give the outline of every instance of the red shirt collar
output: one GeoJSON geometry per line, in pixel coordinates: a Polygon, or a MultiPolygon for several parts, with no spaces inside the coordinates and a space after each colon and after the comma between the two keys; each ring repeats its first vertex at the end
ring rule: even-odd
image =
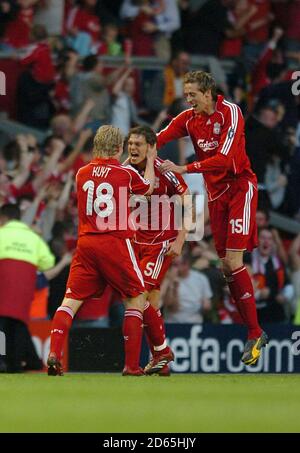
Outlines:
{"type": "Polygon", "coordinates": [[[96,158],[92,160],[91,163],[93,163],[105,165],[111,164],[120,166],[121,164],[117,159],[113,158],[106,159],[102,158],[96,158]]]}

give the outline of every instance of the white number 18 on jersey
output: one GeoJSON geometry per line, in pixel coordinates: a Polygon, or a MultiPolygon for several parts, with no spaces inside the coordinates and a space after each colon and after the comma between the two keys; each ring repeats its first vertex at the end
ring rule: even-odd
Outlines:
{"type": "Polygon", "coordinates": [[[94,195],[95,185],[94,181],[88,179],[83,186],[83,190],[86,192],[87,190],[86,215],[90,217],[93,213],[93,210],[99,216],[103,218],[108,216],[112,213],[114,206],[112,199],[113,198],[114,190],[110,183],[101,183],[96,189],[96,197],[94,200],[94,195]],[[104,209],[100,209],[100,205],[104,205],[103,204],[107,205],[104,209]]]}

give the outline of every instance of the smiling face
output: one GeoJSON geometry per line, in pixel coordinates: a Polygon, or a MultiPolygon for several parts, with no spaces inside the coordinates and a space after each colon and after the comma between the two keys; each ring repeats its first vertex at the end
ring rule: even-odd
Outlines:
{"type": "Polygon", "coordinates": [[[210,90],[205,92],[201,92],[197,83],[185,83],[184,88],[184,96],[188,104],[198,113],[204,112],[209,113],[212,107],[213,103],[212,95],[210,90]]]}
{"type": "Polygon", "coordinates": [[[141,167],[146,164],[146,159],[148,148],[148,144],[147,144],[145,136],[136,134],[132,134],[129,136],[128,143],[128,154],[130,159],[130,163],[141,167]]]}

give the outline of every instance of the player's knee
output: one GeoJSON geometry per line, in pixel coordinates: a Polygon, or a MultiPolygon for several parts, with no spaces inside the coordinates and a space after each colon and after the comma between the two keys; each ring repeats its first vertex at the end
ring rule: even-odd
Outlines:
{"type": "Polygon", "coordinates": [[[160,307],[160,291],[158,290],[152,290],[148,295],[148,300],[155,310],[158,310],[160,307]]]}
{"type": "Polygon", "coordinates": [[[128,298],[124,300],[125,308],[128,309],[128,308],[132,309],[136,309],[142,312],[144,311],[144,308],[146,300],[146,293],[143,293],[131,298],[128,298]]]}

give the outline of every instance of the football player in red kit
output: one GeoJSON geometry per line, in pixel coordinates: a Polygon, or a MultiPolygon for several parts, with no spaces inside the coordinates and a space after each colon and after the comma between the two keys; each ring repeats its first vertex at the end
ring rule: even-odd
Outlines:
{"type": "MultiPolygon", "coordinates": [[[[136,198],[144,207],[146,215],[144,221],[141,214],[133,241],[135,250],[143,276],[147,293],[147,301],[144,311],[144,328],[152,355],[151,361],[144,369],[146,374],[158,374],[164,376],[171,374],[166,363],[165,356],[171,360],[172,352],[166,343],[164,322],[160,312],[160,285],[171,263],[173,258],[180,256],[187,232],[186,226],[189,214],[191,218],[191,200],[189,190],[182,176],[169,171],[163,175],[159,169],[164,161],[157,157],[154,161],[155,181],[154,188],[151,197],[136,198]],[[185,215],[179,228],[176,228],[174,212],[175,206],[172,202],[172,196],[179,197],[180,214],[182,218],[182,206],[185,206],[185,215]],[[156,312],[160,318],[157,319],[156,312]]],[[[156,144],[156,134],[149,126],[139,126],[130,130],[128,137],[128,148],[129,162],[143,176],[146,168],[148,147],[156,144]]]]}
{"type": "Polygon", "coordinates": [[[169,125],[158,133],[157,148],[161,148],[164,144],[174,139],[189,135],[193,143],[196,155],[196,161],[188,165],[178,166],[169,160],[161,165],[163,172],[173,171],[182,174],[186,172],[191,173],[203,173],[207,191],[211,226],[217,252],[222,261],[223,269],[230,291],[245,325],[248,329],[248,337],[242,357],[242,361],[248,365],[255,365],[261,353],[261,349],[268,343],[268,337],[262,330],[258,323],[253,287],[249,274],[243,263],[243,256],[244,250],[253,250],[257,244],[257,232],[255,220],[255,214],[257,203],[257,182],[256,177],[251,168],[245,147],[244,120],[240,109],[237,105],[225,100],[223,96],[217,95],[215,82],[210,74],[202,71],[193,71],[185,75],[184,82],[184,94],[191,108],[184,111],[172,120],[169,125]]]}
{"type": "Polygon", "coordinates": [[[154,172],[153,163],[156,156],[156,146],[148,148],[145,179],[130,166],[122,166],[119,161],[123,150],[123,138],[119,129],[112,126],[101,126],[94,137],[93,160],[79,170],[76,177],[79,223],[79,237],[76,251],[72,262],[64,300],[56,312],[52,325],[50,351],[48,359],[48,375],[62,375],[61,355],[65,338],[71,326],[74,315],[85,300],[103,292],[107,283],[124,297],[126,308],[123,325],[123,330],[125,349],[125,364],[123,375],[144,376],[143,370],[139,368],[144,306],[146,301],[143,277],[138,266],[130,238],[134,233],[128,222],[129,211],[128,204],[130,194],[151,194],[154,184],[154,172]]]}

